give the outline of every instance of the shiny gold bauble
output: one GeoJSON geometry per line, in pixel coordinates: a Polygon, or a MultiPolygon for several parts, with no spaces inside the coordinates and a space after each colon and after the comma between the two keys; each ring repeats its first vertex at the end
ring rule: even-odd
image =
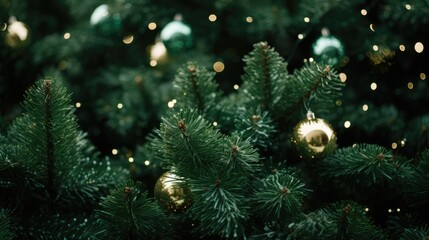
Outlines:
{"type": "Polygon", "coordinates": [[[24,46],[28,43],[29,37],[29,31],[27,25],[22,22],[21,22],[14,20],[7,26],[7,32],[5,38],[5,44],[12,48],[19,48],[24,46]]]}
{"type": "Polygon", "coordinates": [[[328,153],[332,152],[336,147],[336,135],[331,125],[323,119],[316,118],[314,116],[300,121],[295,127],[293,133],[292,141],[295,145],[301,158],[308,159],[320,158],[328,153]]]}
{"type": "Polygon", "coordinates": [[[160,176],[155,185],[154,196],[160,206],[172,212],[183,212],[191,206],[193,202],[193,198],[190,189],[185,187],[183,179],[174,174],[170,172],[166,172],[160,176]]]}

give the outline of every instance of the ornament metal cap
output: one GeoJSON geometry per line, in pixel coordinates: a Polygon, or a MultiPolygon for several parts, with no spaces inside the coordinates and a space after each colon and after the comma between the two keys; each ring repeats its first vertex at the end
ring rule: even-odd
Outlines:
{"type": "Polygon", "coordinates": [[[315,114],[310,110],[309,109],[306,115],[308,120],[312,120],[315,119],[315,114]]]}

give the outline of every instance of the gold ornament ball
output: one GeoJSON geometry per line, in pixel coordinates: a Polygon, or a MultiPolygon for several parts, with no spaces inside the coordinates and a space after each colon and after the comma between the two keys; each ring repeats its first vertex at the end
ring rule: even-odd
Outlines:
{"type": "Polygon", "coordinates": [[[18,21],[10,21],[12,22],[8,25],[5,40],[6,45],[7,45],[12,48],[19,48],[24,46],[28,43],[29,37],[29,31],[27,25],[22,22],[18,21]]]}
{"type": "Polygon", "coordinates": [[[169,172],[166,172],[160,176],[155,185],[154,192],[154,196],[159,205],[165,209],[169,210],[171,212],[183,212],[192,206],[193,200],[192,194],[189,188],[184,187],[183,182],[183,178],[179,177],[173,173],[169,172]]]}
{"type": "Polygon", "coordinates": [[[301,157],[305,159],[310,159],[319,158],[323,156],[328,153],[332,152],[336,147],[336,135],[331,125],[323,119],[318,118],[310,117],[300,121],[295,127],[293,132],[293,136],[292,140],[296,147],[301,157]]]}

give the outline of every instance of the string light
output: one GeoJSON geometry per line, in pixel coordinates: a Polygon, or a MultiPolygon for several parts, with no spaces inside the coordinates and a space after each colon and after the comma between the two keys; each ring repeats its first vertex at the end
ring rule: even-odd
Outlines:
{"type": "Polygon", "coordinates": [[[311,56],[309,59],[309,62],[314,62],[314,60],[311,56]]]}
{"type": "Polygon", "coordinates": [[[371,90],[373,90],[373,91],[377,89],[377,85],[374,81],[373,84],[372,82],[370,86],[371,90]]]}
{"type": "Polygon", "coordinates": [[[418,53],[419,53],[423,52],[424,48],[424,46],[421,42],[417,42],[414,47],[415,51],[418,53]]]}
{"type": "Polygon", "coordinates": [[[394,149],[396,149],[398,145],[396,144],[398,143],[394,142],[391,144],[391,148],[394,149]]]}
{"type": "Polygon", "coordinates": [[[367,14],[367,10],[365,9],[361,9],[361,15],[366,16],[367,14]]]}
{"type": "Polygon", "coordinates": [[[426,74],[424,73],[420,73],[420,78],[421,80],[425,80],[426,78],[426,74]]]}
{"type": "Polygon", "coordinates": [[[239,88],[239,85],[236,84],[232,87],[236,90],[240,89],[239,88]]]}
{"type": "Polygon", "coordinates": [[[379,49],[380,48],[376,45],[372,45],[374,46],[372,47],[374,51],[378,51],[379,49]]]}
{"type": "Polygon", "coordinates": [[[155,60],[151,60],[150,62],[150,66],[153,67],[155,67],[157,65],[157,61],[155,60]]]}
{"type": "Polygon", "coordinates": [[[405,49],[406,49],[404,45],[401,44],[399,47],[400,51],[405,51],[405,49]]]}
{"type": "Polygon", "coordinates": [[[144,165],[146,166],[150,165],[150,161],[146,160],[145,162],[144,160],[144,165]]]}
{"type": "Polygon", "coordinates": [[[175,104],[178,102],[176,101],[178,100],[174,99],[171,101],[175,104]]]}
{"type": "Polygon", "coordinates": [[[214,14],[210,14],[208,18],[210,22],[213,22],[217,20],[217,16],[214,14]]]}
{"type": "Polygon", "coordinates": [[[118,150],[116,149],[112,149],[112,151],[111,151],[113,155],[117,155],[118,154],[118,150]]]}
{"type": "Polygon", "coordinates": [[[367,104],[364,104],[362,107],[363,112],[364,111],[368,111],[368,107],[369,108],[367,104]]]}
{"type": "Polygon", "coordinates": [[[219,124],[217,122],[213,122],[213,126],[217,126],[219,124]]]}
{"type": "Polygon", "coordinates": [[[407,10],[411,10],[411,5],[410,4],[406,4],[405,7],[407,10]]]}
{"type": "Polygon", "coordinates": [[[346,82],[347,79],[347,75],[344,73],[340,73],[339,76],[341,82],[346,82]]]}
{"type": "Polygon", "coordinates": [[[337,100],[336,103],[337,106],[341,106],[342,105],[342,101],[341,100],[337,100]]]}
{"type": "Polygon", "coordinates": [[[411,82],[408,82],[407,85],[408,89],[412,90],[414,86],[415,85],[411,82]]]}
{"type": "Polygon", "coordinates": [[[397,212],[400,212],[401,211],[400,208],[397,208],[397,212]]]}
{"type": "Polygon", "coordinates": [[[404,147],[405,145],[406,139],[402,139],[404,140],[401,140],[401,147],[404,147]]]}
{"type": "Polygon", "coordinates": [[[310,18],[308,17],[304,17],[304,22],[309,23],[310,22],[310,18]]]}
{"type": "Polygon", "coordinates": [[[370,24],[370,26],[369,26],[371,31],[375,32],[375,25],[374,24],[370,24]]]}
{"type": "Polygon", "coordinates": [[[253,18],[249,16],[247,17],[246,18],[246,22],[251,23],[253,22],[253,18]]]}
{"type": "Polygon", "coordinates": [[[118,109],[122,109],[123,108],[123,104],[122,103],[118,103],[117,106],[118,109]]]}
{"type": "Polygon", "coordinates": [[[351,122],[349,121],[345,121],[344,123],[344,127],[347,128],[349,128],[351,126],[351,122]]]}
{"type": "Polygon", "coordinates": [[[130,163],[134,162],[134,158],[133,157],[129,157],[128,160],[130,163]]]}
{"type": "Polygon", "coordinates": [[[80,108],[81,107],[81,103],[80,102],[76,102],[76,105],[75,103],[76,108],[80,108]]]}
{"type": "Polygon", "coordinates": [[[148,25],[148,29],[151,30],[155,30],[157,28],[157,24],[154,22],[150,22],[148,25]]]}
{"type": "Polygon", "coordinates": [[[64,39],[66,39],[66,40],[70,38],[71,36],[71,34],[67,32],[67,33],[64,34],[64,39]]]}
{"type": "Polygon", "coordinates": [[[123,38],[123,43],[129,45],[127,44],[131,44],[133,42],[134,36],[131,34],[128,35],[123,38]]]}
{"type": "Polygon", "coordinates": [[[392,211],[392,209],[388,209],[388,212],[391,213],[392,211]]]}
{"type": "Polygon", "coordinates": [[[369,211],[369,208],[365,208],[364,211],[367,212],[369,211]]]}
{"type": "Polygon", "coordinates": [[[167,105],[169,108],[173,108],[175,104],[174,102],[170,101],[169,101],[167,105]]]}
{"type": "Polygon", "coordinates": [[[220,61],[218,61],[213,64],[213,69],[217,72],[219,73],[223,71],[225,67],[224,63],[220,61]]]}
{"type": "Polygon", "coordinates": [[[304,35],[302,34],[298,34],[298,39],[301,39],[301,41],[304,37],[304,35]]]}

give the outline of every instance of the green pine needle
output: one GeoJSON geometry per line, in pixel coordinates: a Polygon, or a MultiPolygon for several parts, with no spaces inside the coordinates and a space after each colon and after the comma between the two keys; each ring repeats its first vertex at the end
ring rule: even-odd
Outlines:
{"type": "Polygon", "coordinates": [[[290,221],[300,213],[303,199],[307,194],[309,190],[305,188],[305,184],[294,176],[285,171],[280,171],[275,174],[270,175],[264,179],[258,180],[255,184],[255,190],[253,200],[254,205],[253,209],[256,214],[266,220],[273,220],[283,222],[288,220],[290,221]]]}
{"type": "Polygon", "coordinates": [[[140,185],[131,181],[128,181],[120,187],[113,189],[107,197],[103,198],[100,204],[101,209],[97,210],[97,215],[101,220],[106,230],[106,237],[114,239],[158,239],[164,236],[165,232],[163,232],[164,228],[169,228],[164,214],[157,204],[149,199],[146,192],[140,190],[140,185]]]}
{"type": "Polygon", "coordinates": [[[424,227],[412,228],[406,228],[400,238],[400,240],[427,240],[429,235],[429,227],[427,226],[422,226],[424,227]]]}
{"type": "Polygon", "coordinates": [[[4,210],[5,209],[0,209],[0,239],[8,240],[13,239],[14,235],[10,228],[10,217],[8,211],[4,210]]]}
{"type": "Polygon", "coordinates": [[[173,84],[176,94],[177,106],[179,107],[193,108],[198,109],[199,113],[205,115],[209,119],[214,120],[215,111],[214,110],[220,99],[220,91],[218,85],[214,80],[214,73],[207,70],[206,68],[198,66],[196,63],[190,62],[178,69],[173,84]]]}
{"type": "Polygon", "coordinates": [[[237,174],[250,177],[261,169],[262,165],[260,161],[259,155],[256,149],[250,143],[249,139],[244,139],[239,136],[234,135],[227,138],[227,142],[225,147],[226,151],[224,160],[226,164],[227,171],[231,174],[237,174]]]}
{"type": "Polygon", "coordinates": [[[243,81],[243,85],[240,89],[248,99],[249,105],[256,106],[260,108],[263,111],[275,110],[278,106],[280,100],[285,87],[286,78],[288,78],[287,65],[282,57],[271,47],[265,42],[261,42],[253,45],[254,49],[253,51],[243,58],[245,65],[244,69],[245,73],[242,77],[243,81]]]}
{"type": "Polygon", "coordinates": [[[165,164],[166,165],[174,168],[178,175],[187,178],[195,178],[209,169],[215,169],[222,163],[221,161],[224,151],[224,140],[219,132],[213,128],[213,126],[200,115],[197,110],[186,109],[175,114],[171,114],[167,117],[163,119],[158,134],[163,141],[156,141],[157,145],[154,149],[158,149],[165,164]]]}
{"type": "Polygon", "coordinates": [[[362,180],[362,177],[368,179],[367,183],[370,185],[384,181],[390,180],[395,176],[397,168],[397,163],[391,151],[381,146],[369,144],[358,144],[351,147],[343,148],[338,150],[333,154],[322,160],[320,164],[322,168],[322,174],[327,177],[333,178],[344,177],[357,180],[355,181],[362,180]]]}
{"type": "Polygon", "coordinates": [[[363,207],[354,202],[350,201],[341,201],[331,205],[327,208],[321,210],[325,215],[335,223],[337,227],[337,231],[336,235],[334,239],[342,240],[343,239],[386,239],[383,232],[379,228],[375,226],[372,222],[366,215],[363,207]]]}
{"type": "Polygon", "coordinates": [[[190,211],[191,216],[195,219],[199,221],[200,232],[204,235],[218,235],[224,238],[244,238],[244,222],[248,217],[246,211],[248,207],[245,201],[244,192],[247,187],[246,180],[242,177],[235,175],[229,175],[222,171],[218,171],[217,173],[213,172],[204,177],[194,180],[190,180],[191,186],[195,201],[190,211]]]}
{"type": "Polygon", "coordinates": [[[240,133],[244,138],[249,138],[252,144],[265,148],[272,144],[272,136],[275,131],[273,121],[270,116],[268,112],[262,112],[258,109],[259,110],[252,110],[244,108],[240,108],[235,119],[235,125],[236,131],[240,133]]]}
{"type": "Polygon", "coordinates": [[[281,105],[286,117],[306,106],[318,115],[322,114],[327,112],[335,106],[335,101],[341,97],[341,91],[344,84],[339,78],[334,70],[330,66],[316,63],[307,63],[300,69],[295,71],[285,84],[285,89],[283,93],[281,105]]]}

